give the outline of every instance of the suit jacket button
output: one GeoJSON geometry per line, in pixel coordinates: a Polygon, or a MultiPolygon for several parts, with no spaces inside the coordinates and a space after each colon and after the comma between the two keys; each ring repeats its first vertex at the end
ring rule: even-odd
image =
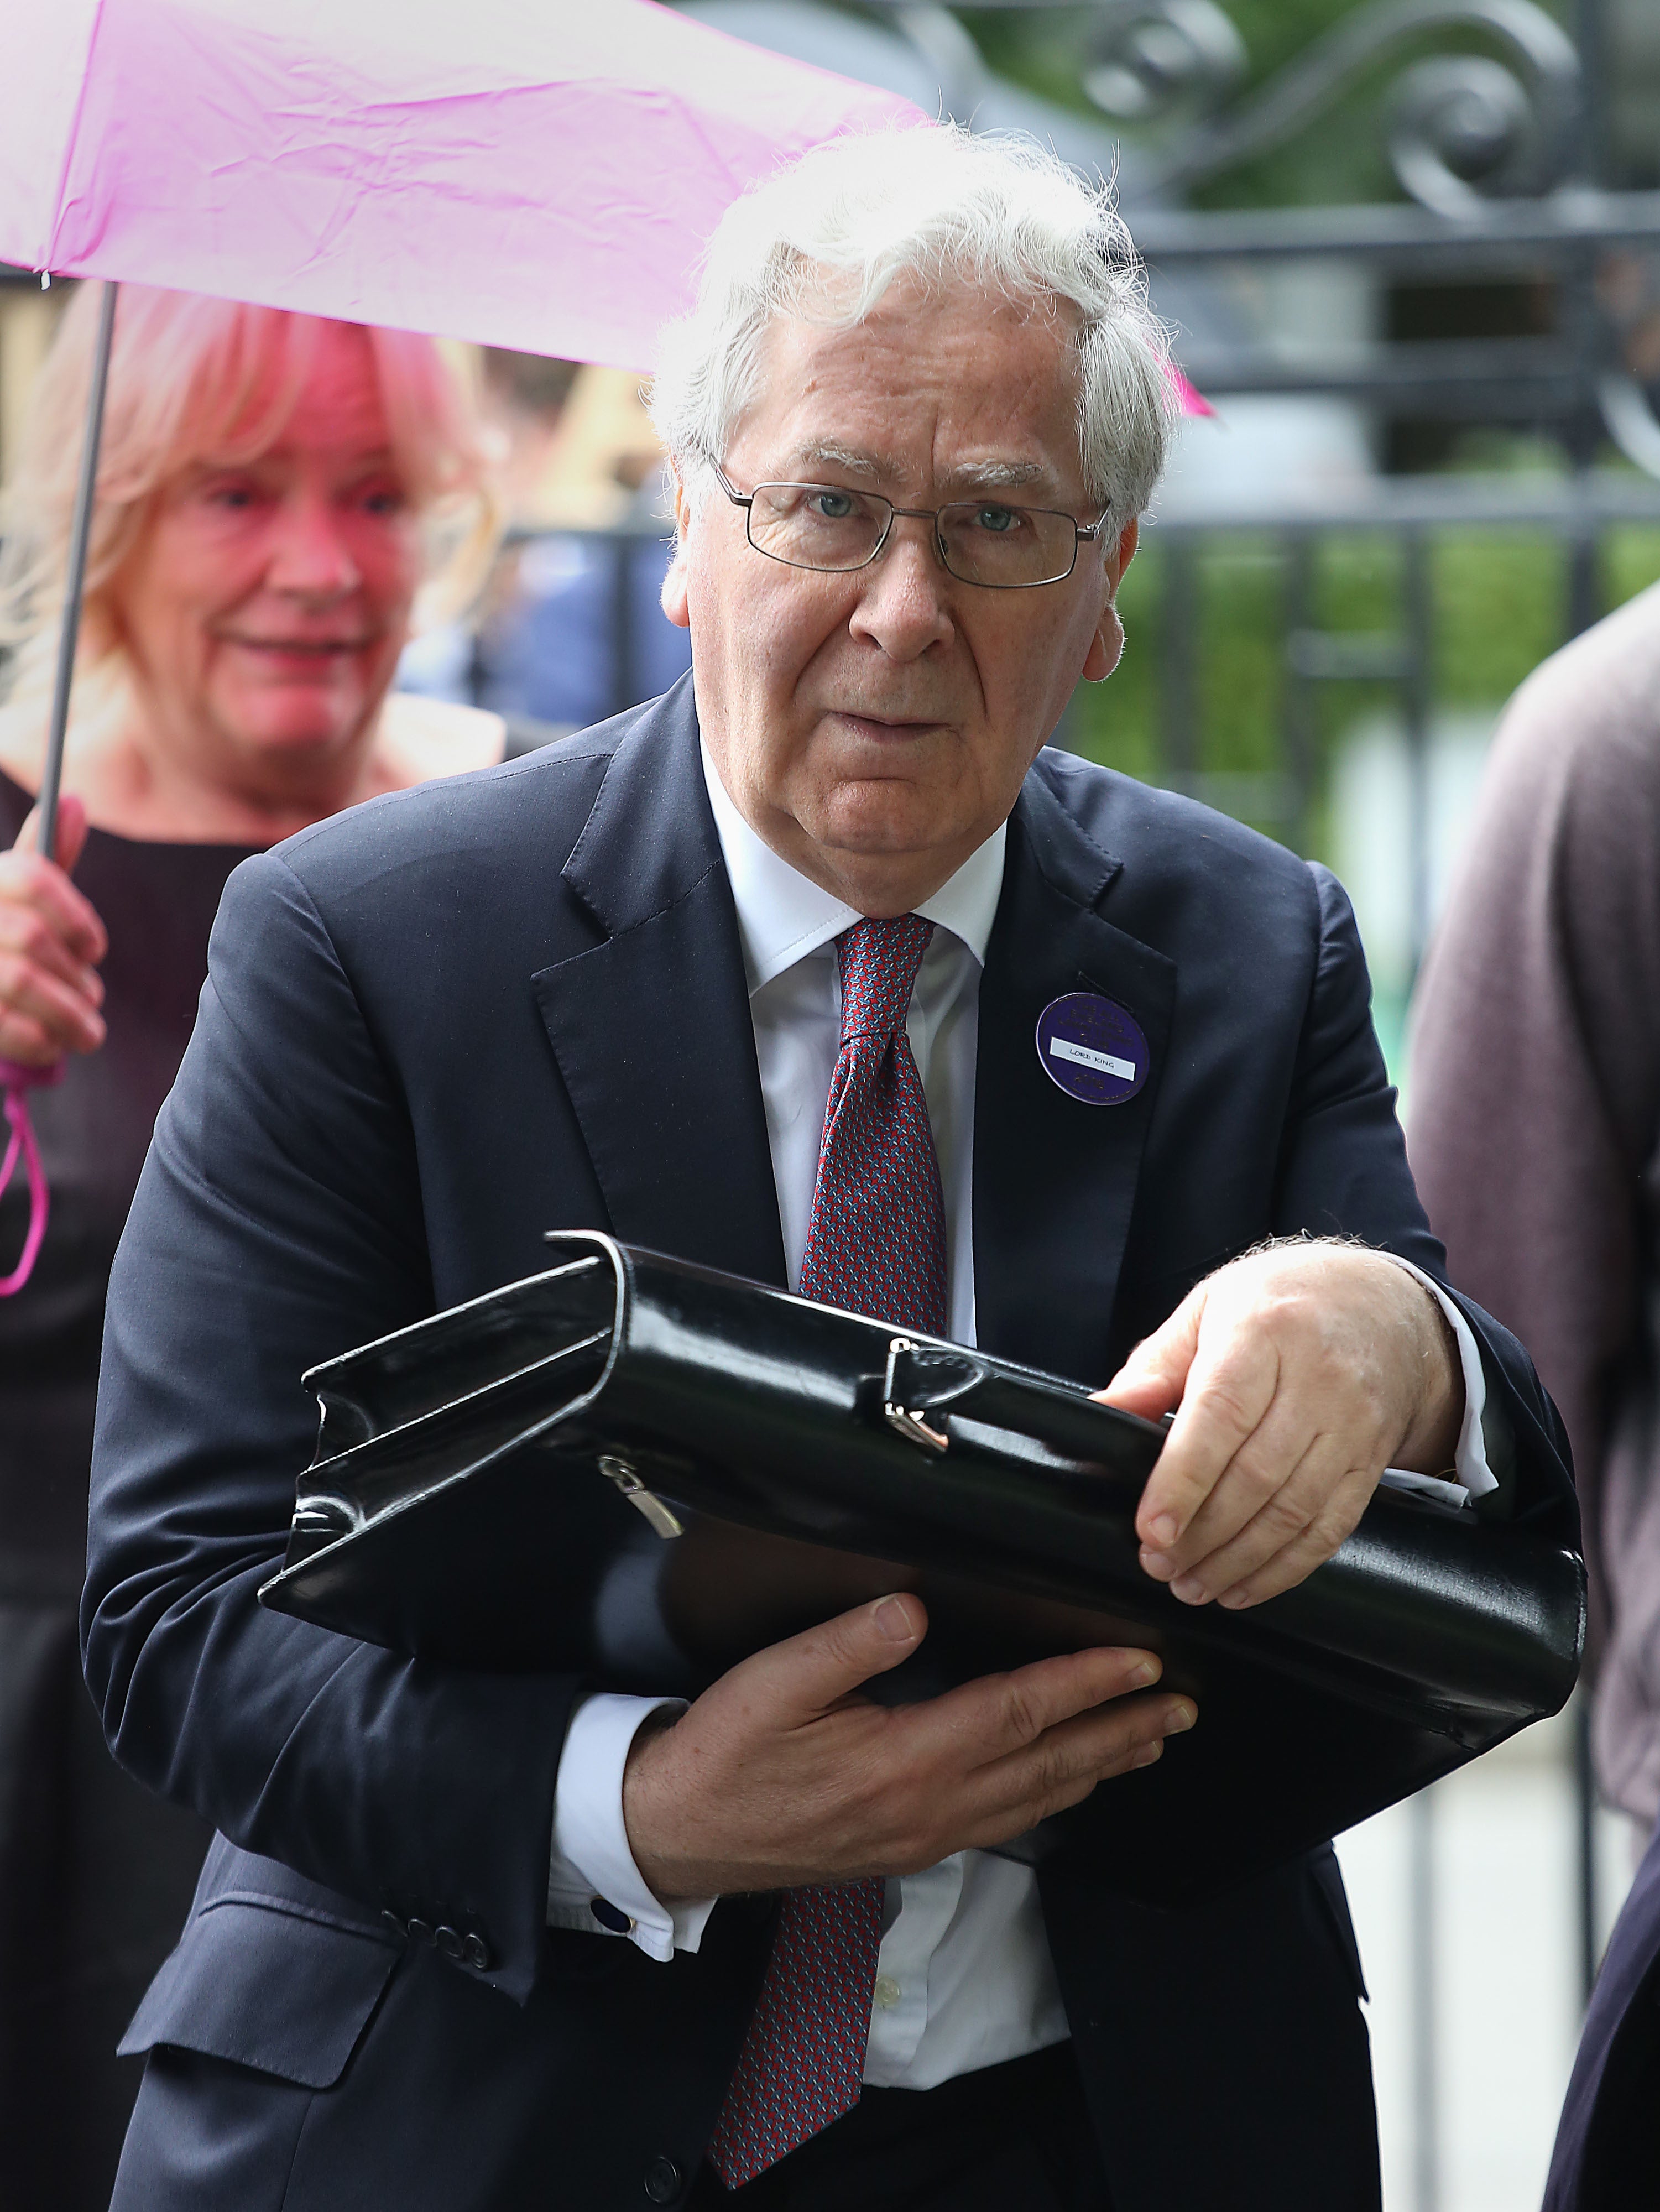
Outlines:
{"type": "Polygon", "coordinates": [[[441,1954],[453,1961],[459,1961],[464,1955],[463,1941],[456,1929],[447,1925],[439,1925],[435,1933],[435,1946],[441,1954]]]}
{"type": "Polygon", "coordinates": [[[643,2183],[646,2196],[654,2204],[666,2205],[674,2202],[680,2191],[683,2180],[682,2170],[674,2160],[666,2155],[660,2155],[652,2160],[646,2172],[643,2183]]]}
{"type": "Polygon", "coordinates": [[[383,1909],[380,1916],[382,1923],[386,1928],[400,1942],[407,1941],[409,1931],[406,1924],[397,1913],[389,1909],[383,1909]]]}
{"type": "Polygon", "coordinates": [[[491,1962],[491,1954],[488,1944],[480,1935],[474,1933],[465,1938],[463,1951],[465,1963],[481,1973],[488,1969],[491,1962]]]}
{"type": "Polygon", "coordinates": [[[421,1918],[412,1917],[407,1923],[408,1935],[410,1940],[430,1944],[434,1942],[434,1930],[431,1925],[421,1918]]]}

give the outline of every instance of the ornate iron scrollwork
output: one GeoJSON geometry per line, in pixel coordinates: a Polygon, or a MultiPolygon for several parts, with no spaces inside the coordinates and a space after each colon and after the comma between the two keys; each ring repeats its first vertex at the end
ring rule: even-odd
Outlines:
{"type": "MultiPolygon", "coordinates": [[[[1485,192],[1544,191],[1562,180],[1572,161],[1581,82],[1578,53],[1559,25],[1533,0],[1377,0],[1334,27],[1238,106],[1203,119],[1178,139],[1155,166],[1158,183],[1165,189],[1185,187],[1233,168],[1286,141],[1380,58],[1425,33],[1459,29],[1485,34],[1507,52],[1505,61],[1479,54],[1429,56],[1408,69],[1387,104],[1387,145],[1402,189],[1420,204],[1450,216],[1468,216],[1485,192]]],[[[1105,0],[1110,33],[1131,51],[1143,51],[1155,22],[1182,34],[1195,0],[1105,0]]],[[[1197,0],[1206,14],[1219,14],[1209,0],[1197,0]]]]}
{"type": "Polygon", "coordinates": [[[1614,358],[1596,380],[1596,399],[1604,428],[1620,452],[1646,475],[1660,479],[1660,417],[1657,417],[1653,395],[1660,386],[1660,257],[1624,246],[1606,253],[1596,268],[1596,308],[1614,358]]]}
{"type": "MultiPolygon", "coordinates": [[[[1578,155],[1584,91],[1579,57],[1568,35],[1536,0],[1374,0],[1353,11],[1249,95],[1236,99],[1248,57],[1223,0],[1081,0],[1068,11],[1085,18],[1079,52],[1079,83],[1096,108],[1138,135],[1137,189],[1145,199],[1171,198],[1285,144],[1378,62],[1429,37],[1465,33],[1491,51],[1402,55],[1405,65],[1381,105],[1385,147],[1395,177],[1413,202],[1450,223],[1478,228],[1494,201],[1572,191],[1578,155]]],[[[1639,332],[1604,300],[1600,313],[1616,359],[1596,380],[1595,398],[1612,441],[1644,472],[1660,478],[1660,421],[1651,397],[1660,376],[1651,341],[1660,337],[1660,302],[1645,301],[1639,332]]],[[[946,7],[909,0],[866,0],[884,10],[939,69],[947,112],[970,116],[985,74],[972,38],[946,7]]],[[[976,0],[976,6],[1065,12],[1065,0],[976,0]]],[[[1627,262],[1655,267],[1628,250],[1627,262]]]]}
{"type": "MultiPolygon", "coordinates": [[[[1090,100],[1115,121],[1139,128],[1166,123],[1175,134],[1143,173],[1145,188],[1174,192],[1234,168],[1287,141],[1382,57],[1428,34],[1464,31],[1490,40],[1503,54],[1432,54],[1407,68],[1385,106],[1387,151],[1401,187],[1420,205],[1456,220],[1495,195],[1548,192],[1566,179],[1573,161],[1582,73],[1574,45],[1536,0],[1376,0],[1339,23],[1243,100],[1230,105],[1247,63],[1243,43],[1219,0],[1093,0],[1080,51],[1080,82],[1090,100]]],[[[958,78],[965,74],[970,41],[943,8],[897,5],[899,27],[958,78]]],[[[977,0],[977,4],[1031,9],[1046,0],[977,0]]]]}
{"type": "Polygon", "coordinates": [[[1195,116],[1214,112],[1237,88],[1247,72],[1248,57],[1238,31],[1215,0],[1130,0],[1130,3],[1105,5],[1087,34],[1080,83],[1093,104],[1115,119],[1136,125],[1180,113],[1195,116]]]}
{"type": "Polygon", "coordinates": [[[1484,192],[1527,190],[1540,153],[1535,112],[1517,76],[1497,61],[1479,56],[1437,56],[1410,67],[1395,85],[1388,108],[1388,149],[1395,176],[1419,203],[1454,219],[1477,212],[1484,192]]]}

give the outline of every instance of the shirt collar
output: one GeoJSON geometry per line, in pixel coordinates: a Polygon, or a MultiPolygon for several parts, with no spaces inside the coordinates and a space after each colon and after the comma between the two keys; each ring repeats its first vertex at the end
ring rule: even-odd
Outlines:
{"type": "MultiPolygon", "coordinates": [[[[751,994],[861,919],[860,913],[803,875],[764,842],[739,811],[724,787],[706,748],[701,745],[703,773],[735,903],[751,994]]],[[[1000,826],[916,911],[958,939],[982,967],[1000,894],[1006,841],[1006,823],[1000,826]]]]}

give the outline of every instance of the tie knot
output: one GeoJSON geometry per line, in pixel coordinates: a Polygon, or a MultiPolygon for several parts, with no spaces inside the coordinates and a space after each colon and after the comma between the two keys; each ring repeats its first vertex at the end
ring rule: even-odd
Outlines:
{"type": "Polygon", "coordinates": [[[933,923],[913,913],[882,920],[863,919],[836,939],[842,994],[842,1042],[862,1034],[885,1038],[903,1028],[918,969],[933,933],[933,923]]]}

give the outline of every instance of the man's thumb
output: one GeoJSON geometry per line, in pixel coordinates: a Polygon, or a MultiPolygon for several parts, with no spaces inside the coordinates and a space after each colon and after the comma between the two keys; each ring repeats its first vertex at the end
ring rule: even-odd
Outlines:
{"type": "Polygon", "coordinates": [[[795,1638],[762,1656],[786,1662],[787,1672],[779,1685],[788,1704],[805,1715],[829,1710],[869,1680],[897,1666],[917,1648],[927,1629],[927,1608],[914,1593],[897,1593],[862,1605],[795,1638]]]}
{"type": "Polygon", "coordinates": [[[1153,1420],[1179,1406],[1196,1350],[1203,1300],[1201,1292],[1195,1291],[1149,1336],[1136,1346],[1113,1380],[1095,1396],[1102,1402],[1153,1420]]]}

